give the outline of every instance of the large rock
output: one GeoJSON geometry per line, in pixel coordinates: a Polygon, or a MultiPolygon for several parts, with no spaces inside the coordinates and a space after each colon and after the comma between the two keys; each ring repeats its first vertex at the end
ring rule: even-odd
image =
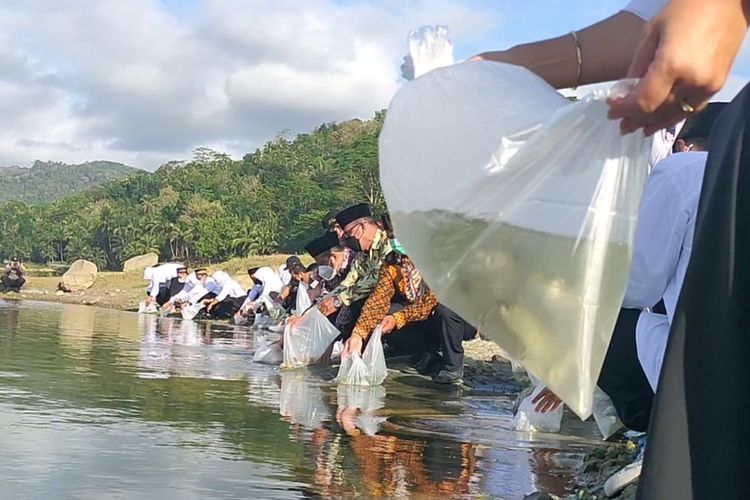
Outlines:
{"type": "Polygon", "coordinates": [[[74,262],[70,265],[69,269],[65,272],[59,285],[60,289],[67,292],[73,292],[86,290],[92,286],[96,279],[98,271],[96,265],[89,261],[80,259],[74,262]]]}
{"type": "Polygon", "coordinates": [[[147,253],[147,254],[136,256],[131,258],[124,262],[123,267],[123,271],[126,272],[139,271],[155,265],[158,263],[159,257],[156,253],[147,253]]]}

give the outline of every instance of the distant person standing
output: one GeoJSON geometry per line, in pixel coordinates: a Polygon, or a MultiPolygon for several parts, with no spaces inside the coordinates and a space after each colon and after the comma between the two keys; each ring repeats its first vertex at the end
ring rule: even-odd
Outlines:
{"type": "Polygon", "coordinates": [[[26,271],[25,268],[18,258],[13,257],[10,262],[6,265],[2,281],[4,288],[8,291],[19,292],[24,285],[26,281],[24,276],[26,271]]]}

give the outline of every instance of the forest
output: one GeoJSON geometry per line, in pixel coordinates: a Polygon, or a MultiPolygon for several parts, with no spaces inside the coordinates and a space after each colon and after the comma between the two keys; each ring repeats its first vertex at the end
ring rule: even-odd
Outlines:
{"type": "Polygon", "coordinates": [[[210,264],[236,257],[300,251],[305,243],[321,231],[321,220],[328,211],[363,201],[370,202],[378,212],[385,209],[378,173],[377,139],[385,116],[380,110],[371,119],[325,124],[310,132],[290,138],[283,134],[239,160],[207,148],[196,148],[190,161],[166,163],[154,172],[134,171],[124,178],[85,190],[50,203],[38,205],[15,200],[0,207],[0,259],[15,256],[34,263],[67,262],[81,258],[93,261],[102,269],[119,270],[129,257],[153,251],[164,261],[178,260],[193,264],[210,264]]]}

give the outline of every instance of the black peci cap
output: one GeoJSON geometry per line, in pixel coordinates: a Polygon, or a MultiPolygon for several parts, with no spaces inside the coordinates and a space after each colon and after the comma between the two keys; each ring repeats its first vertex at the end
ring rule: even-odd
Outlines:
{"type": "Polygon", "coordinates": [[[285,263],[285,267],[287,270],[291,270],[293,268],[298,265],[302,265],[300,260],[298,256],[294,255],[289,257],[288,257],[285,263]]]}
{"type": "Polygon", "coordinates": [[[336,216],[339,212],[339,210],[329,210],[326,214],[321,221],[323,231],[330,231],[334,223],[336,223],[336,216]]]}
{"type": "Polygon", "coordinates": [[[368,203],[362,203],[350,207],[340,212],[336,216],[336,220],[343,229],[349,224],[357,220],[367,217],[372,217],[372,211],[368,203]]]}
{"type": "Polygon", "coordinates": [[[314,239],[304,246],[305,250],[311,257],[316,258],[340,244],[338,237],[335,232],[328,232],[314,239]]]}
{"type": "Polygon", "coordinates": [[[691,116],[687,119],[677,138],[685,140],[692,139],[701,139],[708,140],[712,129],[719,116],[727,104],[726,102],[710,102],[706,108],[691,116]]]}

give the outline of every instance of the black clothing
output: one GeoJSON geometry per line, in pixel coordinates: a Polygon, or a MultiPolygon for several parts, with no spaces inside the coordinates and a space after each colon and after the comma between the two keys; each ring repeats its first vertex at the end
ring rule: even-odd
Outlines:
{"type": "Polygon", "coordinates": [[[655,401],[638,498],[659,499],[750,498],[750,461],[745,457],[750,444],[748,420],[750,413],[750,287],[750,84],[726,108],[713,129],[697,217],[691,258],[673,320],[655,401]]]}
{"type": "Polygon", "coordinates": [[[409,323],[402,328],[383,337],[391,351],[418,354],[428,351],[441,351],[443,360],[441,369],[453,372],[462,370],[464,353],[462,342],[475,338],[477,330],[446,306],[438,304],[433,310],[429,318],[424,321],[409,323]]]}
{"type": "Polygon", "coordinates": [[[636,326],[641,311],[637,309],[621,309],[597,384],[611,399],[620,419],[628,429],[643,432],[647,430],[650,416],[654,393],[642,368],[637,354],[636,335],[636,326]]]}

